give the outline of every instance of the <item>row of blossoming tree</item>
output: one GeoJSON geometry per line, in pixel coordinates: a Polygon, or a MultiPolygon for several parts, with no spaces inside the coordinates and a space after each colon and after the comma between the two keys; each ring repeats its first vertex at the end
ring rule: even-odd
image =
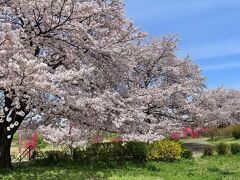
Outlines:
{"type": "Polygon", "coordinates": [[[54,128],[63,126],[66,121],[73,123],[75,130],[80,130],[84,134],[97,131],[118,132],[124,140],[152,141],[163,137],[179,128],[189,124],[202,125],[215,125],[219,122],[224,123],[226,119],[232,122],[238,122],[240,114],[239,91],[220,89],[209,91],[205,91],[204,79],[201,75],[198,66],[192,63],[189,57],[180,58],[176,56],[178,38],[168,35],[158,39],[149,39],[146,34],[138,30],[124,14],[124,3],[120,0],[0,0],[0,151],[0,168],[11,168],[10,148],[13,136],[19,128],[42,128],[50,126],[54,128]]]}

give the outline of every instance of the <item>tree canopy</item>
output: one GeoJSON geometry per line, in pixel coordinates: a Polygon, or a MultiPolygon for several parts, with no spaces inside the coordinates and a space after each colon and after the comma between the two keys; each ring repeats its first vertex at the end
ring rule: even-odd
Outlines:
{"type": "MultiPolygon", "coordinates": [[[[36,128],[42,125],[59,126],[63,120],[71,121],[80,128],[113,132],[118,132],[125,140],[134,139],[146,141],[162,138],[174,129],[181,127],[188,123],[197,123],[202,122],[203,112],[207,113],[211,110],[206,107],[202,99],[203,95],[210,105],[209,96],[218,102],[220,97],[213,96],[213,91],[205,93],[204,79],[198,66],[193,63],[189,57],[180,58],[176,56],[177,45],[178,39],[173,35],[167,35],[157,39],[149,39],[146,33],[140,31],[130,20],[125,17],[124,4],[121,0],[56,0],[6,0],[0,2],[0,95],[1,99],[0,110],[0,167],[10,167],[11,163],[3,163],[10,160],[9,150],[13,135],[21,125],[36,128]]],[[[228,108],[236,103],[233,96],[228,108]]],[[[239,116],[231,114],[231,118],[239,116]]],[[[229,98],[227,94],[223,98],[229,98]]]]}

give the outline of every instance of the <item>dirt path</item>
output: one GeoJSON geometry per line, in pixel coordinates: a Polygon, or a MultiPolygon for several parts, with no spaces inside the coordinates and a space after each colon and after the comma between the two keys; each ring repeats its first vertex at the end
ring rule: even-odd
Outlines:
{"type": "Polygon", "coordinates": [[[183,144],[183,146],[189,149],[191,149],[194,154],[202,153],[205,146],[210,145],[212,145],[208,142],[208,138],[198,138],[196,139],[188,139],[184,140],[182,144],[183,144]]]}

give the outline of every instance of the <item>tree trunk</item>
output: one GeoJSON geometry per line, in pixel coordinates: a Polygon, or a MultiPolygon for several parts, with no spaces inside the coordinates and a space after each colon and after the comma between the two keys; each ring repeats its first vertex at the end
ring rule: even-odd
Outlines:
{"type": "Polygon", "coordinates": [[[14,105],[14,103],[12,99],[11,99],[7,96],[7,92],[5,92],[5,105],[3,109],[4,111],[4,116],[1,120],[0,125],[0,170],[3,169],[12,169],[11,159],[10,152],[13,136],[16,132],[26,116],[29,112],[30,111],[25,111],[26,105],[24,101],[20,101],[20,108],[17,109],[14,105]]]}
{"type": "Polygon", "coordinates": [[[11,139],[7,139],[6,136],[4,137],[0,137],[0,170],[3,169],[12,169],[11,158],[10,154],[10,150],[11,146],[12,138],[11,139]]]}

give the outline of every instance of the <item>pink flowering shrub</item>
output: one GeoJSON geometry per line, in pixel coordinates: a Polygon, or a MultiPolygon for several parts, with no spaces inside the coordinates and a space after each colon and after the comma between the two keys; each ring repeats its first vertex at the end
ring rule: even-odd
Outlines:
{"type": "Polygon", "coordinates": [[[34,150],[38,149],[37,148],[38,139],[38,135],[37,132],[34,132],[32,136],[31,144],[34,150]]]}
{"type": "Polygon", "coordinates": [[[186,137],[197,138],[204,133],[204,129],[202,128],[190,129],[192,128],[182,128],[183,137],[186,138],[186,137]]]}
{"type": "Polygon", "coordinates": [[[31,145],[31,140],[26,140],[26,149],[30,147],[31,145]]]}
{"type": "Polygon", "coordinates": [[[193,132],[194,131],[190,128],[182,128],[181,130],[183,134],[183,137],[191,137],[193,132]]]}
{"type": "Polygon", "coordinates": [[[178,139],[191,137],[192,138],[197,138],[204,133],[204,129],[202,128],[198,128],[194,129],[190,128],[182,128],[180,132],[173,133],[169,135],[170,140],[171,139],[178,140],[178,139]]]}
{"type": "Polygon", "coordinates": [[[34,132],[32,135],[31,139],[30,140],[26,140],[26,149],[30,147],[31,146],[35,151],[37,148],[38,137],[37,132],[34,132]]]}
{"type": "MultiPolygon", "coordinates": [[[[31,145],[31,140],[26,140],[26,149],[28,149],[31,145]]],[[[30,153],[27,154],[29,159],[31,156],[30,151],[26,151],[30,153]]]]}
{"type": "Polygon", "coordinates": [[[181,134],[179,133],[174,133],[170,134],[169,138],[175,140],[177,140],[181,138],[181,134]]]}

